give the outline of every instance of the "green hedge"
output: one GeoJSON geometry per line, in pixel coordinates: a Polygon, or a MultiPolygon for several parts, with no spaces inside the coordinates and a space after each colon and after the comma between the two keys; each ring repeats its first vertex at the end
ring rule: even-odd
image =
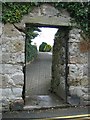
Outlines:
{"type": "Polygon", "coordinates": [[[39,46],[39,51],[42,52],[50,52],[52,48],[52,47],[45,42],[41,42],[43,43],[39,46]]]}
{"type": "Polygon", "coordinates": [[[51,46],[47,44],[44,49],[45,52],[50,52],[52,48],[51,46]]]}
{"type": "Polygon", "coordinates": [[[31,43],[26,43],[26,62],[32,61],[37,58],[37,47],[34,45],[29,44],[31,43]]]}

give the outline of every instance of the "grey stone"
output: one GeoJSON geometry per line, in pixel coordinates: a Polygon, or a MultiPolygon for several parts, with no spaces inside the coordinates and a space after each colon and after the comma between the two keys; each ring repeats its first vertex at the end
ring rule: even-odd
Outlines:
{"type": "Polygon", "coordinates": [[[0,74],[0,88],[2,88],[2,74],[0,74]]]}
{"type": "Polygon", "coordinates": [[[12,88],[13,95],[17,97],[21,97],[22,95],[22,88],[12,88]]]}
{"type": "MultiPolygon", "coordinates": [[[[2,52],[8,52],[9,54],[9,52],[13,53],[21,51],[24,52],[25,43],[26,42],[21,39],[16,38],[15,40],[10,40],[9,42],[9,39],[6,43],[2,44],[2,52]]],[[[12,39],[13,39],[13,38],[12,37],[12,39]]]]}
{"type": "Polygon", "coordinates": [[[23,110],[24,104],[24,102],[21,98],[21,100],[16,100],[11,103],[10,108],[12,110],[23,110]]]}
{"type": "Polygon", "coordinates": [[[90,94],[90,87],[88,86],[83,86],[82,89],[82,91],[86,93],[86,94],[90,94]]]}
{"type": "Polygon", "coordinates": [[[85,94],[81,97],[85,100],[86,100],[90,101],[90,94],[85,94]]]}
{"type": "Polygon", "coordinates": [[[81,88],[82,87],[77,87],[77,91],[76,89],[77,95],[78,97],[82,97],[84,94],[84,93],[81,88]]]}
{"type": "Polygon", "coordinates": [[[8,86],[8,84],[7,84],[10,79],[10,76],[7,74],[3,74],[5,75],[1,75],[2,79],[2,88],[4,88],[8,86]]]}
{"type": "Polygon", "coordinates": [[[68,96],[67,98],[67,102],[73,106],[76,106],[80,104],[80,98],[79,97],[74,95],[75,96],[68,96]]]}
{"type": "Polygon", "coordinates": [[[0,52],[0,63],[2,63],[2,52],[0,52]]]}
{"type": "Polygon", "coordinates": [[[2,96],[6,96],[7,98],[11,98],[10,97],[12,94],[11,88],[4,88],[6,89],[2,89],[2,96]]]}
{"type": "Polygon", "coordinates": [[[73,56],[73,55],[77,55],[79,52],[79,50],[78,43],[74,42],[75,43],[69,43],[69,54],[73,56]]]}
{"type": "Polygon", "coordinates": [[[82,97],[84,94],[83,90],[82,92],[82,87],[80,86],[70,86],[69,89],[70,95],[73,96],[74,95],[75,96],[82,97]]]}
{"type": "Polygon", "coordinates": [[[18,31],[12,24],[8,23],[4,25],[4,29],[3,30],[5,31],[3,31],[6,36],[11,37],[18,36],[22,33],[18,31]]]}
{"type": "Polygon", "coordinates": [[[52,6],[47,4],[45,5],[46,4],[42,5],[41,6],[41,14],[49,16],[57,16],[58,13],[59,15],[59,11],[52,6]]]}
{"type": "Polygon", "coordinates": [[[2,56],[2,62],[4,63],[8,63],[8,62],[10,59],[10,54],[8,53],[3,53],[2,56]]]}
{"type": "Polygon", "coordinates": [[[81,85],[83,86],[87,86],[89,83],[88,76],[83,76],[83,78],[81,80],[81,85]]]}
{"type": "Polygon", "coordinates": [[[15,54],[14,55],[15,58],[13,60],[16,64],[16,62],[19,63],[24,63],[25,61],[25,53],[19,53],[19,52],[15,54]]]}
{"type": "Polygon", "coordinates": [[[22,70],[22,66],[21,65],[17,65],[7,64],[0,64],[1,69],[2,67],[2,72],[0,69],[0,73],[7,74],[12,74],[16,72],[21,72],[22,70]]]}
{"type": "Polygon", "coordinates": [[[82,100],[80,103],[80,105],[85,105],[83,106],[90,105],[90,101],[87,100],[87,101],[82,100]]]}
{"type": "Polygon", "coordinates": [[[23,85],[24,83],[24,76],[23,72],[18,72],[14,73],[11,77],[16,85],[23,85]]]}
{"type": "Polygon", "coordinates": [[[87,64],[83,66],[83,76],[88,76],[88,64],[87,64]]]}
{"type": "Polygon", "coordinates": [[[9,87],[12,86],[10,87],[15,86],[15,84],[13,80],[11,79],[9,79],[8,82],[7,82],[9,87]]]}
{"type": "Polygon", "coordinates": [[[12,53],[14,54],[10,53],[3,53],[2,58],[2,62],[5,63],[13,63],[11,64],[20,63],[24,63],[25,62],[24,58],[25,60],[25,53],[17,52],[19,53],[12,53]]]}
{"type": "Polygon", "coordinates": [[[79,77],[81,79],[83,75],[83,65],[81,64],[69,64],[69,77],[70,75],[73,79],[77,79],[79,77]]]}
{"type": "Polygon", "coordinates": [[[4,98],[0,99],[0,103],[2,103],[2,106],[8,106],[9,108],[9,100],[7,98],[3,97],[4,98]]]}
{"type": "Polygon", "coordinates": [[[80,33],[81,31],[81,30],[77,28],[72,28],[74,29],[70,30],[70,34],[76,34],[76,35],[80,33]]]}

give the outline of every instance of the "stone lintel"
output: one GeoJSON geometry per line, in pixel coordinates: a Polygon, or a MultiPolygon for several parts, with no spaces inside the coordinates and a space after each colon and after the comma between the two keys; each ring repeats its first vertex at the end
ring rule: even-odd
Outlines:
{"type": "Polygon", "coordinates": [[[53,17],[43,16],[29,17],[25,16],[23,20],[22,21],[24,24],[27,23],[35,24],[43,26],[43,25],[46,26],[74,26],[70,23],[70,19],[69,18],[59,17],[53,17]]]}

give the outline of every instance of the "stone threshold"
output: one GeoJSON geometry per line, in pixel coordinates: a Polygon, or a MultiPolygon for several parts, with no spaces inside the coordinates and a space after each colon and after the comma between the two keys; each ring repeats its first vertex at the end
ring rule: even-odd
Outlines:
{"type": "Polygon", "coordinates": [[[69,104],[61,104],[63,105],[53,106],[35,106],[27,105],[23,107],[23,111],[34,110],[42,110],[51,109],[55,109],[62,108],[60,109],[65,108],[75,107],[77,106],[73,106],[69,104]]]}

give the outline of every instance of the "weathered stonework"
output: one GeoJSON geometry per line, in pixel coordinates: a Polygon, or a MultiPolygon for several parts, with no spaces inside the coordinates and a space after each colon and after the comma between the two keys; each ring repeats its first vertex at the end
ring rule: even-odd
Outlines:
{"type": "Polygon", "coordinates": [[[89,92],[90,92],[88,89],[89,89],[88,72],[88,52],[83,52],[83,54],[80,50],[79,45],[82,39],[82,37],[80,35],[80,30],[75,28],[74,28],[70,31],[69,36],[69,65],[68,63],[69,67],[68,83],[69,85],[69,92],[71,96],[76,96],[80,98],[80,104],[86,104],[90,103],[90,102],[87,101],[90,101],[90,96],[89,92]]]}
{"type": "Polygon", "coordinates": [[[52,91],[62,98],[66,101],[66,68],[67,70],[66,65],[66,58],[67,60],[66,55],[67,50],[66,49],[66,45],[68,42],[68,31],[69,33],[68,27],[59,27],[59,29],[55,36],[53,49],[52,64],[52,74],[51,87],[52,91]]]}
{"type": "Polygon", "coordinates": [[[1,37],[2,39],[2,44],[0,46],[2,50],[2,63],[0,63],[0,76],[2,79],[2,85],[0,81],[0,91],[2,91],[2,99],[0,101],[2,102],[2,106],[3,110],[10,110],[10,106],[14,104],[14,101],[21,99],[22,99],[22,93],[24,82],[23,66],[25,62],[25,39],[24,34],[20,32],[11,24],[7,23],[8,24],[3,25],[2,30],[3,33],[1,37]]]}
{"type": "MultiPolygon", "coordinates": [[[[2,93],[2,97],[0,97],[0,103],[2,103],[3,109],[6,110],[15,110],[19,109],[19,110],[23,108],[23,103],[22,94],[24,82],[23,66],[25,63],[25,35],[21,32],[18,31],[13,25],[8,23],[4,25],[0,23],[2,30],[0,30],[0,37],[1,35],[0,44],[0,93],[2,93]]],[[[85,105],[90,103],[90,94],[87,94],[90,92],[88,82],[88,57],[88,53],[81,53],[80,48],[79,50],[79,45],[81,37],[80,34],[80,30],[73,28],[74,29],[70,30],[69,36],[65,34],[65,35],[69,37],[68,45],[69,49],[68,58],[69,58],[68,63],[69,68],[68,83],[68,91],[70,96],[78,96],[80,99],[80,104],[85,104],[85,105]]],[[[26,23],[48,26],[67,26],[71,25],[70,20],[70,15],[64,10],[60,10],[62,11],[57,10],[52,6],[47,4],[43,4],[43,5],[34,8],[29,14],[24,16],[21,21],[21,23],[14,24],[21,28],[24,27],[26,23]]],[[[59,71],[55,73],[53,77],[58,77],[57,81],[55,85],[59,85],[59,83],[61,87],[58,87],[58,93],[62,91],[62,87],[64,90],[65,86],[65,68],[64,63],[65,58],[64,54],[65,52],[64,50],[65,46],[63,48],[59,43],[58,46],[60,46],[56,49],[62,51],[62,57],[59,51],[54,57],[58,57],[57,61],[53,61],[56,65],[55,69],[59,71]],[[62,47],[61,50],[59,47],[62,47]],[[57,65],[58,62],[58,67],[57,65]]]]}

